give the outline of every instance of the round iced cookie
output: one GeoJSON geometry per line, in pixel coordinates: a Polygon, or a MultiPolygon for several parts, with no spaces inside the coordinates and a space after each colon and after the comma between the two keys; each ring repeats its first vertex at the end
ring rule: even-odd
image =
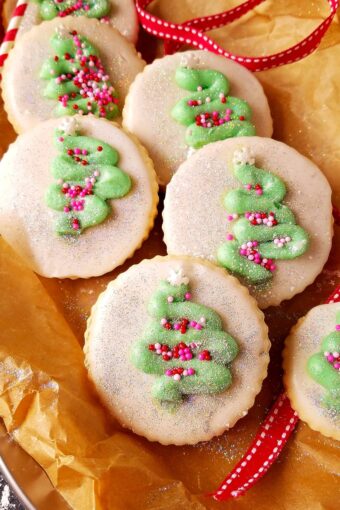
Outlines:
{"type": "Polygon", "coordinates": [[[340,440],[340,303],[333,303],[315,307],[294,326],[285,342],[284,359],[284,383],[293,408],[302,420],[306,422],[312,429],[320,432],[326,436],[340,440]]]}
{"type": "Polygon", "coordinates": [[[191,255],[211,260],[235,275],[247,286],[261,308],[276,305],[302,291],[311,283],[321,271],[329,255],[333,232],[332,223],[331,189],[325,177],[313,163],[285,144],[268,138],[244,137],[221,141],[205,146],[181,165],[167,188],[164,206],[163,221],[164,238],[169,254],[191,255]]]}
{"type": "Polygon", "coordinates": [[[260,389],[267,372],[270,344],[264,318],[255,301],[238,281],[210,263],[190,257],[159,256],[134,266],[114,280],[100,296],[92,311],[88,324],[85,347],[86,361],[90,376],[102,401],[122,425],[151,440],[166,444],[194,444],[221,434],[246,415],[260,389]]]}
{"type": "Polygon", "coordinates": [[[69,16],[63,19],[57,18],[34,27],[17,41],[6,62],[3,73],[2,90],[5,107],[10,121],[18,133],[30,129],[40,122],[52,117],[57,117],[79,113],[84,115],[91,114],[111,120],[119,120],[128,89],[135,77],[143,68],[145,63],[138,55],[134,47],[117,30],[94,19],[69,16]]]}
{"type": "MultiPolygon", "coordinates": [[[[125,37],[134,44],[136,42],[138,34],[138,20],[133,0],[125,0],[123,1],[115,0],[28,0],[27,6],[19,27],[17,37],[19,37],[36,25],[44,21],[53,19],[57,17],[63,18],[68,15],[79,16],[86,16],[90,18],[95,18],[114,27],[125,37]]],[[[3,6],[3,15],[4,25],[7,26],[14,10],[17,2],[16,0],[5,0],[3,6]]]]}
{"type": "Polygon", "coordinates": [[[18,137],[4,156],[0,164],[1,181],[0,194],[0,234],[35,272],[47,277],[70,278],[98,276],[105,273],[120,265],[139,248],[151,229],[156,215],[158,198],[156,177],[150,158],[137,141],[115,124],[92,116],[78,116],[48,120],[18,137]]]}
{"type": "Polygon", "coordinates": [[[123,124],[138,137],[149,152],[154,162],[160,185],[166,185],[181,163],[196,149],[214,141],[239,136],[257,135],[270,137],[272,133],[272,121],[267,100],[261,85],[253,74],[240,65],[210,52],[202,51],[187,51],[162,58],[145,67],[144,71],[138,76],[131,86],[123,112],[123,124]]]}

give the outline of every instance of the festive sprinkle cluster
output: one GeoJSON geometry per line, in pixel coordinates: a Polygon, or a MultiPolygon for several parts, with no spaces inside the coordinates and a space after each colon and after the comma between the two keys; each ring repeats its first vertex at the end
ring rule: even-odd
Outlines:
{"type": "Polygon", "coordinates": [[[340,356],[339,352],[331,352],[325,351],[324,354],[325,357],[329,364],[330,363],[333,367],[333,368],[340,371],[340,356]]]}
{"type": "MultiPolygon", "coordinates": [[[[77,92],[66,93],[57,97],[63,108],[71,106],[76,112],[81,114],[98,112],[99,116],[104,117],[110,116],[108,113],[112,114],[117,107],[118,103],[114,88],[109,82],[109,78],[99,57],[92,54],[88,56],[85,50],[86,45],[74,30],[71,34],[76,48],[75,56],[73,57],[68,53],[63,54],[63,58],[71,63],[75,63],[75,67],[72,68],[72,72],[62,74],[54,79],[57,85],[71,81],[78,90],[77,92]],[[74,101],[80,97],[86,100],[86,112],[74,101]]],[[[54,58],[55,62],[59,61],[57,54],[54,58]]],[[[55,74],[52,69],[51,74],[55,74]]]]}
{"type": "MultiPolygon", "coordinates": [[[[200,347],[202,343],[191,342],[189,345],[184,342],[180,342],[171,348],[166,344],[154,343],[156,344],[149,344],[149,350],[154,352],[157,355],[162,356],[162,359],[166,362],[176,359],[184,362],[189,361],[196,357],[201,361],[211,361],[212,357],[210,351],[206,350],[202,350],[201,352],[196,352],[200,347]]],[[[183,377],[195,375],[196,371],[192,368],[175,367],[165,371],[165,375],[173,378],[178,381],[183,377]]]]}
{"type": "Polygon", "coordinates": [[[290,236],[286,236],[286,237],[279,238],[275,238],[273,241],[275,245],[279,248],[282,248],[283,246],[291,241],[291,237],[290,236]]]}
{"type": "Polygon", "coordinates": [[[164,361],[168,361],[173,358],[178,359],[182,361],[188,361],[193,358],[193,354],[192,350],[200,346],[202,344],[197,344],[193,342],[187,345],[186,343],[181,342],[170,348],[167,344],[163,344],[157,343],[149,345],[149,350],[154,351],[156,355],[161,355],[164,361]]]}
{"type": "MultiPolygon", "coordinates": [[[[196,115],[195,120],[196,125],[202,127],[207,128],[211,128],[217,126],[222,125],[233,120],[237,120],[244,121],[246,117],[233,115],[233,109],[228,108],[223,112],[221,113],[218,111],[199,113],[201,114],[196,115]]],[[[193,107],[201,106],[204,102],[200,99],[196,100],[189,99],[187,102],[188,106],[193,107]]],[[[219,98],[221,103],[224,104],[227,102],[227,97],[223,93],[219,93],[219,98]]],[[[213,100],[209,97],[206,97],[204,103],[209,104],[213,100]]],[[[203,90],[203,86],[198,86],[197,91],[199,92],[203,90]]]]}
{"type": "Polygon", "coordinates": [[[54,0],[56,4],[60,4],[64,3],[68,5],[66,9],[58,11],[58,16],[60,17],[64,17],[72,14],[77,11],[82,10],[86,12],[90,10],[90,5],[86,3],[82,0],[78,0],[74,3],[64,2],[64,0],[54,0]]]}
{"type": "MultiPolygon", "coordinates": [[[[105,2],[100,5],[94,1],[94,2],[88,2],[84,0],[53,0],[53,3],[57,12],[55,15],[53,11],[53,17],[56,15],[62,18],[66,17],[66,16],[75,14],[78,15],[86,15],[90,17],[98,18],[102,22],[107,22],[108,18],[106,15],[109,9],[109,5],[105,2]],[[91,3],[92,3],[92,12],[91,9],[91,3]]],[[[51,19],[51,13],[43,11],[41,14],[44,19],[51,19]]]]}
{"type": "MultiPolygon", "coordinates": [[[[340,371],[340,353],[336,351],[334,352],[325,351],[324,354],[325,359],[326,357],[327,362],[331,364],[332,367],[336,370],[340,371]]],[[[338,332],[340,332],[340,324],[336,324],[335,329],[338,332]]]]}
{"type": "Polygon", "coordinates": [[[179,368],[167,369],[164,374],[170,377],[173,377],[174,380],[177,381],[181,380],[182,377],[185,377],[195,375],[195,370],[192,368],[185,369],[181,367],[177,367],[179,368]]]}
{"type": "MultiPolygon", "coordinates": [[[[64,208],[64,212],[68,214],[73,212],[78,212],[84,210],[85,202],[85,196],[93,194],[93,189],[97,180],[100,175],[100,171],[96,170],[89,176],[84,179],[85,183],[84,186],[72,184],[61,179],[57,182],[61,187],[61,192],[69,199],[69,203],[64,208]]],[[[87,149],[74,148],[76,149],[66,149],[66,154],[73,159],[74,162],[83,166],[87,166],[89,163],[85,156],[89,155],[87,149]]],[[[73,230],[80,230],[80,222],[78,218],[70,218],[71,223],[73,230]]],[[[98,145],[97,151],[101,152],[103,148],[98,145]]],[[[64,141],[64,137],[59,137],[60,142],[64,141]]]]}
{"type": "Polygon", "coordinates": [[[276,267],[272,259],[269,259],[262,257],[257,248],[259,243],[256,241],[249,241],[246,243],[242,244],[239,250],[240,255],[245,257],[249,260],[264,267],[268,270],[272,272],[276,269],[276,267]]]}
{"type": "Polygon", "coordinates": [[[246,184],[245,183],[244,188],[249,191],[253,189],[254,189],[255,193],[260,196],[263,194],[263,190],[262,186],[258,183],[253,186],[252,184],[246,184]]]}
{"type": "Polygon", "coordinates": [[[161,324],[165,329],[169,330],[174,329],[172,330],[180,331],[181,334],[185,334],[187,332],[188,328],[192,328],[198,330],[202,330],[205,324],[205,318],[202,317],[199,322],[193,321],[189,321],[188,319],[184,318],[179,321],[171,321],[165,318],[161,318],[161,324]]]}
{"type": "Polygon", "coordinates": [[[268,227],[276,226],[278,223],[273,212],[266,213],[260,212],[246,212],[245,215],[245,219],[246,217],[253,226],[260,225],[262,224],[268,227]]]}

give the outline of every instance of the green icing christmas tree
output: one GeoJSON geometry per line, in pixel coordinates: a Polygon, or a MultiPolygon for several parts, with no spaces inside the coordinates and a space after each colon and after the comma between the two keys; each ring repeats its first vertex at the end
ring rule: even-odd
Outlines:
{"type": "Polygon", "coordinates": [[[247,102],[243,100],[229,95],[229,81],[223,74],[215,70],[203,69],[196,69],[188,67],[178,67],[175,77],[178,86],[184,89],[190,91],[190,95],[182,99],[176,104],[171,113],[172,117],[178,122],[187,127],[185,138],[187,144],[194,148],[200,148],[206,144],[232,137],[241,136],[250,136],[255,134],[255,128],[251,121],[252,112],[247,102]]]}
{"type": "Polygon", "coordinates": [[[44,90],[44,97],[58,101],[55,111],[56,116],[72,115],[79,113],[85,115],[91,113],[97,116],[112,119],[119,115],[118,97],[111,83],[102,63],[97,50],[84,36],[78,35],[76,31],[70,32],[60,29],[51,39],[51,44],[55,52],[54,56],[45,61],[40,72],[40,78],[48,82],[44,90]]]}
{"type": "Polygon", "coordinates": [[[112,210],[107,200],[120,198],[127,194],[131,187],[131,181],[128,175],[116,166],[118,159],[118,152],[107,144],[99,140],[86,136],[79,135],[74,118],[65,118],[61,129],[56,130],[55,137],[55,144],[60,154],[54,160],[52,166],[52,172],[57,182],[51,185],[47,191],[46,198],[47,205],[60,213],[56,226],[56,232],[61,235],[76,235],[81,234],[83,230],[96,225],[104,221],[112,210]]]}
{"type": "Polygon", "coordinates": [[[229,270],[253,283],[258,284],[270,279],[276,268],[274,260],[290,260],[300,256],[305,253],[309,245],[309,236],[303,228],[297,225],[294,215],[290,208],[282,203],[287,191],[284,182],[276,175],[255,165],[255,161],[246,147],[241,150],[235,151],[233,162],[235,176],[242,185],[242,187],[228,191],[224,198],[224,205],[228,213],[228,220],[233,222],[233,234],[228,234],[226,243],[222,244],[218,249],[217,256],[219,263],[229,270]]]}
{"type": "Polygon", "coordinates": [[[133,346],[131,356],[132,363],[143,372],[157,376],[152,388],[152,395],[159,402],[177,406],[182,400],[183,396],[221,393],[227,389],[232,381],[229,365],[238,353],[238,347],[235,340],[222,329],[222,322],[218,314],[210,308],[192,302],[187,279],[180,270],[172,272],[168,280],[161,282],[159,288],[152,297],[149,303],[148,311],[152,318],[148,324],[141,339],[137,340],[133,346]]]}

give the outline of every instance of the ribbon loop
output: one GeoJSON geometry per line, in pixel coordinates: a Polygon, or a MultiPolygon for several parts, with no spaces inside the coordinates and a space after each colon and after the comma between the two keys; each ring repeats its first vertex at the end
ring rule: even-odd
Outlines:
{"type": "Polygon", "coordinates": [[[171,53],[184,43],[193,46],[197,49],[207,50],[225,57],[234,61],[254,72],[263,71],[298,61],[306,57],[317,48],[329,27],[336,13],[338,6],[338,0],[328,0],[330,8],[330,14],[311,34],[295,45],[285,50],[271,55],[258,57],[237,55],[225,50],[210,38],[204,34],[205,31],[225,25],[238,18],[263,1],[264,0],[250,0],[233,9],[222,13],[189,20],[182,24],[170,23],[147,12],[146,8],[152,0],[136,0],[136,7],[141,24],[146,31],[166,41],[165,50],[171,53]]]}

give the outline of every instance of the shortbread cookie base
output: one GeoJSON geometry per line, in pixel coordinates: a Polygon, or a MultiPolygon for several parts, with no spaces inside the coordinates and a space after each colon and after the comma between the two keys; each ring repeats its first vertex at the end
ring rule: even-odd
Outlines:
{"type": "Polygon", "coordinates": [[[234,176],[232,161],[234,152],[244,147],[249,148],[255,157],[256,165],[277,174],[285,183],[288,191],[282,203],[289,205],[295,216],[297,224],[306,230],[310,237],[310,246],[306,253],[292,260],[275,260],[276,270],[268,283],[258,286],[246,284],[261,308],[276,305],[302,291],[311,283],[321,271],[328,258],[331,247],[333,228],[331,197],[331,189],[326,179],[316,165],[293,149],[286,145],[268,138],[250,137],[243,137],[223,141],[205,146],[181,165],[167,189],[164,205],[163,220],[164,238],[169,254],[181,254],[201,257],[217,263],[217,248],[226,241],[226,235],[232,232],[233,222],[229,222],[227,218],[228,214],[223,205],[223,199],[228,190],[240,187],[241,183],[234,176]]]}
{"type": "MultiPolygon", "coordinates": [[[[107,22],[131,42],[134,43],[137,41],[138,33],[138,20],[135,7],[133,0],[124,0],[123,2],[118,0],[109,0],[110,6],[110,11],[107,22]]],[[[28,4],[18,30],[17,37],[19,37],[34,26],[43,22],[39,12],[39,6],[31,0],[28,0],[28,4]]],[[[3,9],[2,13],[4,24],[7,27],[17,2],[16,0],[4,0],[3,9]]]]}
{"type": "Polygon", "coordinates": [[[264,318],[246,289],[234,278],[226,275],[224,271],[209,263],[189,257],[157,257],[132,267],[109,284],[106,291],[100,295],[88,322],[85,347],[86,361],[90,376],[102,401],[112,414],[125,426],[152,441],[157,441],[163,444],[193,444],[221,434],[246,415],[260,389],[267,372],[270,344],[264,318]],[[189,278],[193,301],[210,307],[222,317],[224,329],[235,338],[239,346],[239,353],[231,365],[233,383],[223,394],[191,396],[181,404],[177,411],[170,413],[152,400],[151,388],[156,376],[146,374],[136,369],[129,360],[131,348],[134,342],[140,338],[150,317],[146,308],[151,296],[158,286],[160,281],[167,278],[171,270],[180,267],[189,278]]]}
{"type": "Polygon", "coordinates": [[[113,85],[118,93],[120,102],[118,106],[122,108],[130,85],[138,73],[142,71],[145,63],[138,55],[133,45],[116,30],[110,26],[102,23],[95,19],[69,16],[44,22],[34,27],[17,41],[5,63],[2,81],[2,93],[5,107],[9,120],[16,131],[20,133],[32,128],[40,122],[55,117],[54,110],[58,101],[44,98],[43,92],[47,82],[39,78],[39,74],[44,61],[53,55],[53,50],[50,44],[50,39],[58,27],[64,27],[70,30],[75,30],[81,35],[86,36],[99,52],[100,57],[113,85]]]}
{"type": "Polygon", "coordinates": [[[49,208],[45,201],[45,195],[48,188],[54,181],[51,170],[51,163],[58,153],[54,145],[54,129],[60,125],[61,119],[51,119],[22,135],[10,146],[1,163],[0,212],[0,233],[4,238],[23,258],[34,271],[46,277],[71,278],[97,276],[105,273],[120,265],[139,248],[151,229],[157,212],[158,188],[152,163],[146,152],[137,141],[112,122],[91,116],[83,117],[77,116],[81,133],[96,138],[110,144],[118,151],[119,157],[118,166],[130,176],[132,183],[131,191],[122,198],[110,201],[112,212],[104,222],[94,227],[89,228],[76,238],[66,238],[55,233],[55,221],[59,213],[49,208]]]}
{"type": "Polygon", "coordinates": [[[246,100],[253,110],[252,122],[254,123],[258,135],[268,137],[272,135],[272,121],[267,100],[261,85],[252,73],[243,67],[225,58],[206,51],[186,51],[158,59],[144,69],[143,73],[139,75],[131,86],[123,112],[123,123],[125,127],[136,135],[147,149],[154,162],[160,185],[166,185],[179,166],[193,150],[186,145],[185,138],[186,126],[181,125],[171,117],[171,111],[179,100],[191,94],[177,85],[175,79],[175,72],[182,62],[187,60],[190,67],[197,69],[213,69],[225,74],[231,83],[230,95],[246,100]]]}
{"type": "Polygon", "coordinates": [[[326,392],[325,388],[315,382],[309,375],[306,368],[309,357],[320,350],[322,339],[334,330],[336,312],[340,312],[340,303],[321,305],[314,308],[294,326],[286,340],[283,356],[284,376],[284,384],[292,406],[302,420],[306,422],[312,429],[320,432],[325,436],[340,440],[340,415],[322,406],[321,401],[326,392]]]}

